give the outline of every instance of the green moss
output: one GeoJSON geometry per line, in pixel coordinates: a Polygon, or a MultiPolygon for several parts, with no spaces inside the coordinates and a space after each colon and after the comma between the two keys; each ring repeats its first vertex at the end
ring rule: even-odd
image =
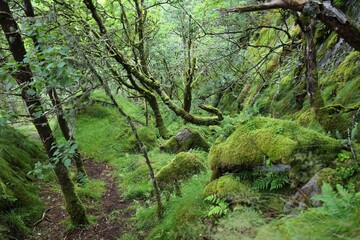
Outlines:
{"type": "Polygon", "coordinates": [[[172,137],[160,146],[160,149],[166,152],[176,153],[179,152],[183,151],[187,151],[191,149],[196,149],[198,148],[203,150],[208,151],[210,147],[209,145],[198,131],[191,129],[187,128],[183,130],[177,135],[172,137]],[[184,133],[185,131],[188,136],[184,137],[179,137],[179,135],[184,133]]]}
{"type": "Polygon", "coordinates": [[[207,168],[204,166],[204,161],[195,154],[186,152],[181,152],[176,155],[174,159],[172,159],[170,163],[165,166],[156,174],[156,178],[160,184],[164,185],[165,184],[187,179],[195,174],[199,173],[207,168]]]}
{"type": "MultiPolygon", "coordinates": [[[[145,127],[138,127],[137,130],[139,136],[143,143],[147,148],[149,151],[157,146],[157,141],[156,130],[151,128],[145,127]]],[[[129,133],[125,135],[131,135],[129,136],[121,136],[123,137],[127,137],[128,141],[128,146],[126,150],[130,152],[140,152],[140,150],[136,139],[133,133],[129,131],[129,133]]]]}
{"type": "Polygon", "coordinates": [[[294,178],[294,184],[301,182],[305,183],[322,166],[329,165],[336,157],[341,148],[340,142],[334,139],[314,131],[302,127],[295,122],[275,119],[258,117],[253,119],[242,125],[224,142],[214,145],[211,149],[209,155],[210,166],[213,171],[212,179],[219,177],[225,172],[235,172],[253,168],[263,163],[265,158],[270,159],[272,163],[279,163],[290,164],[292,167],[290,174],[294,178]],[[306,176],[301,173],[299,172],[306,172],[306,176]],[[306,168],[309,172],[304,171],[306,168]]]}
{"type": "Polygon", "coordinates": [[[320,187],[325,183],[332,184],[330,185],[335,186],[338,184],[342,183],[342,180],[336,170],[331,168],[324,168],[318,172],[318,178],[317,183],[318,181],[318,186],[320,187]]]}
{"type": "MultiPolygon", "coordinates": [[[[360,71],[358,71],[357,75],[354,75],[352,79],[344,85],[343,86],[339,86],[337,95],[334,101],[338,103],[342,104],[346,106],[350,106],[355,103],[358,103],[360,100],[360,71]]],[[[360,67],[360,63],[358,67],[359,69],[360,67]]],[[[360,61],[360,59],[356,61],[360,61]]]]}
{"type": "Polygon", "coordinates": [[[87,183],[76,188],[76,191],[81,199],[85,199],[86,198],[99,201],[106,190],[106,183],[104,180],[98,179],[90,179],[87,183]]]}
{"type": "Polygon", "coordinates": [[[205,196],[216,194],[219,198],[230,199],[239,203],[251,203],[254,199],[258,199],[259,195],[255,191],[251,189],[250,185],[244,182],[239,181],[233,174],[227,174],[211,182],[205,187],[204,192],[205,196]]]}
{"type": "Polygon", "coordinates": [[[27,235],[31,233],[29,227],[35,219],[39,218],[43,209],[42,203],[38,197],[38,189],[29,179],[27,173],[32,170],[35,161],[42,160],[45,158],[44,154],[38,146],[23,135],[19,133],[12,128],[8,127],[0,126],[0,212],[0,236],[9,234],[16,234],[16,236],[27,235]]]}
{"type": "Polygon", "coordinates": [[[213,234],[211,239],[218,240],[247,240],[254,239],[260,227],[265,224],[264,220],[259,212],[251,208],[245,207],[236,207],[236,209],[228,214],[224,217],[220,219],[217,225],[217,231],[213,234]]]}

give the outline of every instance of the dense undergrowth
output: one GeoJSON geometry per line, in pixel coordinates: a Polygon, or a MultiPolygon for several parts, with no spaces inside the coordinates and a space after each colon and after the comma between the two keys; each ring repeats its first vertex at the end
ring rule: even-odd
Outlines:
{"type": "Polygon", "coordinates": [[[26,137],[10,127],[0,126],[0,213],[0,240],[9,236],[16,237],[20,237],[24,235],[31,235],[31,225],[35,219],[40,219],[43,209],[42,203],[38,197],[39,190],[34,182],[34,178],[28,175],[33,168],[36,161],[41,161],[45,159],[45,155],[37,144],[32,142],[26,137]]]}

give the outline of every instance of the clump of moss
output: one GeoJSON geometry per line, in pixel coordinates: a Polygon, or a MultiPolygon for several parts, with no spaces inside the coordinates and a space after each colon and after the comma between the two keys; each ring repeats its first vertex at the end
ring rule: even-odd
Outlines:
{"type": "Polygon", "coordinates": [[[212,147],[209,154],[210,165],[213,172],[212,179],[216,179],[226,172],[236,172],[251,169],[264,163],[264,158],[273,163],[291,164],[290,178],[293,182],[293,187],[299,183],[305,183],[319,170],[324,166],[329,165],[336,157],[341,148],[341,143],[337,140],[309,129],[302,127],[294,122],[269,118],[257,117],[240,126],[227,140],[212,147]]]}
{"type": "Polygon", "coordinates": [[[156,175],[156,178],[160,185],[164,187],[168,185],[173,183],[176,185],[179,181],[187,179],[194,175],[199,173],[205,170],[206,168],[204,164],[204,160],[203,160],[193,153],[184,152],[180,152],[180,153],[176,155],[174,159],[171,160],[171,162],[162,168],[160,170],[156,175]]]}
{"type": "Polygon", "coordinates": [[[12,236],[20,239],[24,235],[32,234],[28,227],[34,220],[40,217],[42,209],[42,204],[37,195],[38,191],[35,185],[29,179],[27,173],[31,171],[36,160],[42,160],[45,158],[44,154],[36,144],[31,142],[26,137],[9,127],[0,126],[0,213],[0,236],[12,236]]]}
{"type": "Polygon", "coordinates": [[[175,136],[171,137],[170,139],[160,146],[160,149],[166,152],[179,153],[177,152],[186,151],[198,148],[203,150],[208,151],[210,147],[209,145],[204,139],[198,131],[187,128],[186,128],[180,132],[175,136]]]}
{"type": "MultiPolygon", "coordinates": [[[[157,137],[154,129],[146,127],[138,127],[137,130],[139,136],[143,143],[147,148],[149,150],[155,148],[157,145],[157,137]]],[[[134,134],[131,131],[130,135],[131,134],[128,138],[128,141],[129,151],[136,152],[140,152],[140,148],[139,147],[136,139],[134,134]]]]}
{"type": "Polygon", "coordinates": [[[336,184],[342,183],[342,179],[339,176],[335,169],[329,168],[324,168],[318,172],[318,176],[317,183],[318,181],[318,186],[321,186],[325,183],[331,184],[332,186],[336,186],[336,184]]]}
{"type": "Polygon", "coordinates": [[[251,189],[250,185],[245,182],[240,181],[232,174],[227,174],[211,182],[206,186],[203,193],[207,196],[215,194],[218,197],[232,201],[236,201],[238,203],[251,203],[254,199],[258,199],[259,195],[255,191],[251,189]]]}

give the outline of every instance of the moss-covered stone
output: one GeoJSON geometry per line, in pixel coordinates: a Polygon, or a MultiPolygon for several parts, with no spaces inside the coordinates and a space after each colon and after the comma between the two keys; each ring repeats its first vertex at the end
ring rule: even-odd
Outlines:
{"type": "Polygon", "coordinates": [[[341,148],[341,143],[337,140],[312,130],[307,129],[294,122],[269,118],[257,117],[240,126],[228,139],[221,143],[212,146],[209,155],[210,165],[213,172],[212,179],[216,179],[226,172],[236,172],[251,169],[264,163],[264,159],[269,159],[273,163],[291,164],[290,176],[293,186],[298,184],[307,182],[316,172],[336,159],[337,155],[341,148]]]}
{"type": "Polygon", "coordinates": [[[174,159],[172,159],[170,163],[165,166],[156,174],[156,178],[160,186],[164,188],[169,186],[168,185],[172,186],[172,184],[178,184],[179,181],[187,179],[194,175],[199,173],[205,170],[206,168],[204,164],[204,160],[203,160],[193,153],[184,152],[180,152],[180,153],[176,155],[174,159]]]}
{"type": "Polygon", "coordinates": [[[180,132],[161,145],[160,149],[166,152],[179,153],[177,152],[186,151],[198,148],[207,151],[209,150],[210,146],[204,139],[198,131],[187,128],[186,128],[180,132]]]}
{"type": "Polygon", "coordinates": [[[339,176],[336,170],[331,168],[324,168],[318,172],[318,177],[317,182],[319,187],[321,187],[324,183],[328,183],[332,185],[332,186],[336,186],[336,184],[340,184],[342,183],[342,179],[339,176]]]}
{"type": "Polygon", "coordinates": [[[233,174],[227,174],[211,182],[205,187],[204,192],[205,196],[213,195],[214,193],[218,197],[230,200],[239,204],[244,203],[249,203],[260,197],[253,189],[251,189],[250,185],[245,182],[242,182],[236,178],[233,174]]]}

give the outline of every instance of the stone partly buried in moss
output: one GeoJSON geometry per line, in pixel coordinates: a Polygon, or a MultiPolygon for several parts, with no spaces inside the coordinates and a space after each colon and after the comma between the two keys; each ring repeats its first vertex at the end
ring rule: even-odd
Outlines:
{"type": "Polygon", "coordinates": [[[175,187],[175,190],[179,190],[177,189],[179,181],[187,179],[194,175],[199,173],[205,170],[206,168],[204,164],[204,160],[200,158],[195,154],[186,152],[181,152],[176,155],[174,159],[160,170],[155,176],[161,188],[165,189],[170,189],[175,187]]]}
{"type": "Polygon", "coordinates": [[[211,182],[205,187],[204,192],[205,196],[209,196],[214,194],[218,197],[225,199],[229,201],[233,204],[249,204],[259,199],[259,194],[252,189],[248,183],[242,182],[236,178],[233,174],[227,174],[211,182]]]}
{"type": "Polygon", "coordinates": [[[240,172],[244,170],[250,170],[262,164],[267,160],[274,164],[289,164],[291,168],[289,175],[292,186],[295,187],[301,183],[305,183],[320,169],[329,165],[336,159],[338,153],[342,147],[339,141],[312,130],[307,129],[294,122],[269,118],[257,117],[240,126],[228,139],[221,143],[212,146],[209,155],[210,165],[213,172],[212,177],[213,180],[219,177],[226,172],[240,172]]]}
{"type": "Polygon", "coordinates": [[[166,152],[179,152],[197,148],[207,151],[209,150],[210,146],[203,138],[199,132],[188,128],[186,128],[180,132],[175,136],[171,138],[167,141],[161,146],[160,145],[160,149],[166,152]]]}
{"type": "MultiPolygon", "coordinates": [[[[140,127],[136,129],[139,136],[139,137],[148,150],[150,150],[156,147],[157,143],[157,137],[154,129],[146,127],[140,127]]],[[[132,129],[127,129],[124,131],[115,138],[119,139],[122,138],[127,139],[122,145],[122,147],[123,151],[136,152],[141,152],[135,136],[131,130],[132,129]]]]}

